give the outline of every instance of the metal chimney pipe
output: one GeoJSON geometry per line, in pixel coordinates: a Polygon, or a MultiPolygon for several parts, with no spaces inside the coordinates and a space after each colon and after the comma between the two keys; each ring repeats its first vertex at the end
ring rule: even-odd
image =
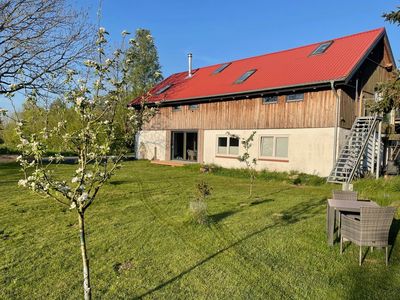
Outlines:
{"type": "Polygon", "coordinates": [[[188,77],[191,77],[192,75],[192,53],[188,53],[188,77]]]}

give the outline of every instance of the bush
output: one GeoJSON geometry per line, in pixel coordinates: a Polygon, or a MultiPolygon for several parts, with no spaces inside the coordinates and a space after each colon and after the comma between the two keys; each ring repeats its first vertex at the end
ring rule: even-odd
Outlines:
{"type": "Polygon", "coordinates": [[[17,150],[3,145],[1,146],[0,147],[0,155],[9,155],[17,154],[21,153],[17,150]]]}
{"type": "Polygon", "coordinates": [[[208,219],[207,208],[206,198],[210,196],[211,194],[212,188],[204,181],[202,181],[196,185],[197,195],[195,200],[190,202],[189,205],[189,210],[191,214],[193,221],[199,224],[203,225],[208,223],[208,219]]]}
{"type": "MultiPolygon", "coordinates": [[[[318,186],[325,184],[326,180],[325,178],[313,175],[302,173],[296,172],[298,171],[284,172],[263,170],[257,172],[257,178],[262,180],[269,181],[276,181],[283,182],[285,181],[291,184],[300,185],[318,186]]],[[[206,171],[206,173],[212,173],[218,175],[237,178],[248,178],[248,170],[243,168],[241,169],[225,168],[212,164],[207,165],[202,165],[201,169],[206,171]]]]}

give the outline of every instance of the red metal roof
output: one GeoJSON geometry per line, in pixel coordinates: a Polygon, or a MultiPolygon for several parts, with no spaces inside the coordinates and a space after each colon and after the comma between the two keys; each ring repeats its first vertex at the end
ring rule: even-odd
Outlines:
{"type": "MultiPolygon", "coordinates": [[[[287,50],[234,61],[220,73],[212,74],[221,64],[204,67],[194,70],[192,77],[188,78],[187,71],[171,75],[153,88],[147,98],[147,102],[177,101],[212,97],[258,91],[278,89],[286,87],[303,86],[336,80],[340,81],[347,79],[376,42],[385,34],[385,28],[381,28],[335,39],[325,53],[314,55],[310,55],[319,45],[325,41],[287,50]],[[252,69],[258,70],[240,85],[234,83],[240,76],[252,69]],[[157,92],[170,83],[172,86],[157,96],[157,92]]],[[[137,104],[138,98],[131,102],[137,104]]]]}

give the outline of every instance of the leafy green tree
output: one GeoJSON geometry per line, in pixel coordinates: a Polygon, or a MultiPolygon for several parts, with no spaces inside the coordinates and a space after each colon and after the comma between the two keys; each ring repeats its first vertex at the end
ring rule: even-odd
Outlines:
{"type": "MultiPolygon", "coordinates": [[[[375,102],[371,104],[372,111],[383,112],[387,113],[394,109],[400,109],[400,69],[393,70],[393,75],[392,79],[387,82],[381,83],[377,86],[377,91],[379,95],[380,101],[375,102]]],[[[393,24],[400,25],[400,7],[397,7],[397,10],[392,11],[388,13],[383,14],[382,17],[387,21],[393,24]]]]}
{"type": "Polygon", "coordinates": [[[126,55],[126,65],[128,69],[128,76],[127,81],[129,96],[134,97],[142,96],[149,91],[152,87],[163,79],[161,68],[159,61],[157,49],[152,36],[150,30],[146,29],[138,29],[135,34],[135,38],[129,40],[130,47],[128,49],[126,55]]]}
{"type": "MultiPolygon", "coordinates": [[[[126,99],[120,103],[116,110],[115,117],[115,129],[118,136],[123,136],[130,131],[129,127],[133,125],[139,128],[147,121],[146,115],[147,109],[146,97],[149,91],[152,87],[163,79],[158,57],[157,49],[150,31],[146,29],[138,29],[135,34],[135,38],[129,39],[129,47],[121,63],[127,68],[126,93],[126,99]],[[138,108],[137,113],[142,116],[137,118],[139,124],[132,124],[125,113],[126,107],[131,101],[137,97],[141,97],[137,106],[138,108]]],[[[117,139],[111,147],[115,149],[126,149],[130,152],[134,152],[135,146],[135,136],[129,140],[117,139]]]]}

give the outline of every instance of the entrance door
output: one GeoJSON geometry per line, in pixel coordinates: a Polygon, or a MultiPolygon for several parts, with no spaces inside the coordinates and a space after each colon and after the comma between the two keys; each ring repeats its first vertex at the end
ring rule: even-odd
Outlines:
{"type": "Polygon", "coordinates": [[[197,162],[198,153],[197,155],[198,136],[197,132],[191,132],[173,131],[171,134],[171,160],[181,160],[190,161],[197,162]]]}

